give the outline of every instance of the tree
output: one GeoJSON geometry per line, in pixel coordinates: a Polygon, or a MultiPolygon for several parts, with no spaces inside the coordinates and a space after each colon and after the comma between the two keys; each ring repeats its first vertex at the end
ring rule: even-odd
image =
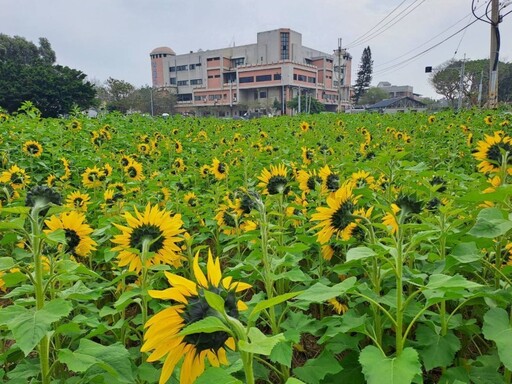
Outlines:
{"type": "Polygon", "coordinates": [[[389,93],[380,88],[376,87],[370,87],[364,94],[360,99],[360,104],[367,105],[375,104],[376,103],[385,99],[389,98],[389,93]]]}
{"type": "Polygon", "coordinates": [[[373,67],[373,62],[369,45],[363,51],[361,58],[361,62],[357,74],[357,78],[354,87],[354,94],[353,99],[356,104],[358,104],[359,100],[366,91],[370,84],[372,79],[373,67]]]}
{"type": "Polygon", "coordinates": [[[18,36],[12,37],[0,34],[0,106],[4,108],[11,113],[17,111],[25,101],[31,101],[36,108],[40,110],[42,117],[55,117],[69,112],[73,105],[77,105],[84,110],[94,104],[95,91],[92,85],[85,79],[86,75],[80,71],[64,66],[54,64],[56,57],[48,40],[44,38],[39,39],[40,47],[18,36]]]}
{"type": "MultiPolygon", "coordinates": [[[[312,114],[316,114],[325,111],[325,106],[315,98],[304,95],[302,95],[300,100],[301,102],[301,113],[308,111],[308,112],[312,114]]],[[[287,102],[287,107],[294,109],[298,109],[298,96],[297,96],[287,102]]]]}
{"type": "MultiPolygon", "coordinates": [[[[482,82],[482,96],[481,105],[485,104],[488,98],[489,68],[489,59],[482,59],[480,60],[469,60],[464,63],[464,72],[462,92],[463,104],[469,107],[478,105],[479,87],[482,82]]],[[[444,96],[451,104],[454,108],[459,97],[460,81],[460,77],[462,61],[451,60],[438,66],[431,75],[429,80],[437,93],[444,96]]],[[[498,72],[498,100],[504,102],[510,102],[512,99],[512,63],[508,63],[500,62],[498,72]]]]}

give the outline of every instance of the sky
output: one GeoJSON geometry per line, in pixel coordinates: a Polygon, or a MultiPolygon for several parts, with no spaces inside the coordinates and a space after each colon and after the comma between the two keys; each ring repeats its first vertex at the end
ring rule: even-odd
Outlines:
{"type": "MultiPolygon", "coordinates": [[[[150,51],[159,46],[170,46],[177,54],[255,43],[258,32],[283,28],[289,28],[301,33],[304,46],[332,54],[337,47],[339,37],[352,57],[352,78],[354,82],[364,47],[370,46],[374,63],[372,86],[386,80],[394,85],[411,85],[415,93],[437,99],[441,98],[430,85],[425,66],[435,67],[451,59],[481,59],[490,57],[490,25],[479,20],[462,32],[443,42],[447,38],[474,20],[471,10],[471,0],[213,0],[0,0],[1,17],[0,33],[20,36],[37,44],[40,37],[47,37],[57,55],[57,63],[83,71],[91,81],[102,83],[110,77],[128,82],[137,87],[151,84],[150,51]]],[[[512,12],[500,24],[501,40],[500,61],[512,62],[512,12]]],[[[488,0],[474,0],[479,15],[484,13],[488,0]]],[[[509,4],[501,13],[512,11],[512,1],[500,1],[509,4]]]]}

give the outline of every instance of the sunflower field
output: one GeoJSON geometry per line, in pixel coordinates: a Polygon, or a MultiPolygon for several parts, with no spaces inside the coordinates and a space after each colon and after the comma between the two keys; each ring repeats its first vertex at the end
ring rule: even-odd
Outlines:
{"type": "Polygon", "coordinates": [[[0,378],[5,383],[185,383],[311,384],[344,383],[398,384],[417,383],[512,383],[512,145],[510,113],[503,110],[397,114],[317,115],[265,118],[245,121],[208,118],[127,116],[110,114],[93,119],[77,114],[65,119],[41,119],[37,110],[29,106],[15,115],[0,114],[0,378]]]}

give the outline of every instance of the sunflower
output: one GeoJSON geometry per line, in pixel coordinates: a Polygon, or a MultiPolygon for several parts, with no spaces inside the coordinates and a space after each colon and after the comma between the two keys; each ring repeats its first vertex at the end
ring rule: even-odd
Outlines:
{"type": "Polygon", "coordinates": [[[485,135],[485,140],[478,142],[476,152],[472,154],[476,159],[481,161],[478,165],[478,170],[483,173],[498,173],[502,167],[505,153],[507,157],[507,170],[508,174],[512,174],[512,138],[500,131],[495,131],[493,136],[485,135]]]}
{"type": "Polygon", "coordinates": [[[143,155],[147,155],[149,154],[151,150],[151,146],[147,143],[141,143],[137,145],[137,149],[139,153],[143,155]]]}
{"type": "Polygon", "coordinates": [[[71,131],[76,132],[80,131],[82,129],[82,125],[80,121],[76,120],[74,120],[70,122],[67,127],[71,130],[71,131]]]}
{"type": "Polygon", "coordinates": [[[96,249],[96,242],[89,236],[94,230],[86,223],[85,216],[83,213],[76,211],[62,213],[59,217],[54,215],[44,222],[48,228],[44,232],[48,234],[60,229],[62,229],[65,233],[66,244],[65,245],[65,252],[73,256],[86,257],[94,250],[96,249]]]}
{"type": "Polygon", "coordinates": [[[126,211],[124,217],[127,222],[127,226],[113,223],[123,233],[114,237],[112,242],[118,245],[111,249],[120,252],[118,256],[119,262],[119,266],[129,266],[129,271],[136,271],[138,274],[142,269],[142,264],[141,253],[145,241],[150,241],[149,249],[150,255],[146,255],[145,265],[148,267],[157,264],[170,264],[174,266],[179,266],[181,262],[179,254],[180,248],[176,243],[181,241],[178,235],[184,231],[182,228],[183,222],[179,214],[173,216],[168,212],[164,210],[160,210],[157,206],[152,207],[149,203],[142,214],[135,207],[135,216],[126,211]],[[134,248],[140,252],[134,252],[134,248]]]}
{"type": "Polygon", "coordinates": [[[312,229],[321,228],[317,236],[319,243],[324,244],[328,242],[334,234],[344,240],[349,240],[357,226],[357,222],[353,216],[357,202],[359,197],[353,195],[352,191],[353,185],[349,182],[347,182],[333,194],[327,198],[327,203],[328,207],[320,207],[316,208],[317,212],[312,215],[311,221],[321,221],[312,229]]]}
{"type": "Polygon", "coordinates": [[[133,181],[140,181],[144,180],[144,178],[142,164],[134,160],[132,160],[124,169],[125,175],[130,179],[133,181]]]}
{"type": "Polygon", "coordinates": [[[104,200],[104,204],[103,202],[102,207],[104,209],[114,206],[117,202],[120,209],[123,205],[123,201],[118,201],[124,198],[124,193],[121,192],[110,188],[105,191],[103,196],[104,200]]]}
{"type": "Polygon", "coordinates": [[[226,178],[228,174],[229,168],[229,166],[225,163],[221,162],[216,158],[214,158],[212,163],[211,170],[213,174],[217,180],[222,180],[226,178]]]}
{"type": "Polygon", "coordinates": [[[180,374],[180,384],[192,384],[205,369],[205,360],[208,359],[211,365],[217,367],[221,364],[227,365],[226,347],[235,350],[235,342],[226,332],[220,331],[209,333],[200,333],[183,336],[179,333],[187,326],[205,318],[217,314],[208,304],[205,298],[204,291],[213,292],[223,297],[225,302],[224,309],[229,316],[237,318],[240,310],[244,310],[248,307],[241,300],[237,300],[236,294],[252,287],[247,283],[233,282],[231,277],[222,278],[219,258],[214,260],[210,251],[208,251],[207,274],[205,275],[199,265],[199,252],[195,255],[193,263],[193,270],[196,282],[187,279],[175,274],[164,272],[171,287],[162,291],[150,290],[149,295],[154,298],[172,300],[175,304],[162,310],[147,321],[145,325],[144,343],[141,349],[142,353],[152,351],[147,360],[153,362],[165,357],[159,383],[163,384],[168,381],[179,361],[183,358],[180,374]]]}
{"type": "Polygon", "coordinates": [[[400,210],[399,206],[393,203],[392,205],[391,203],[391,212],[389,212],[385,215],[384,215],[382,219],[382,223],[390,229],[391,234],[395,234],[398,230],[398,222],[397,215],[400,210]]]}
{"type": "Polygon", "coordinates": [[[277,166],[271,165],[270,167],[270,171],[264,168],[261,174],[258,178],[260,182],[257,187],[264,188],[263,193],[266,194],[272,195],[280,193],[287,193],[287,185],[288,181],[287,176],[287,169],[284,164],[281,164],[277,166]]]}
{"type": "Polygon", "coordinates": [[[27,186],[30,182],[30,176],[26,174],[25,170],[21,168],[14,164],[9,170],[2,172],[0,177],[0,181],[9,185],[15,190],[22,189],[27,186]]]}
{"type": "Polygon", "coordinates": [[[68,180],[71,176],[70,164],[66,158],[62,158],[60,159],[63,165],[64,171],[63,175],[59,178],[61,181],[65,181],[68,180]]]}
{"type": "Polygon", "coordinates": [[[330,192],[334,192],[338,190],[340,186],[340,181],[339,176],[331,171],[328,165],[325,165],[319,172],[319,176],[322,181],[322,193],[330,192]]]}
{"type": "Polygon", "coordinates": [[[231,235],[236,233],[238,217],[239,217],[237,208],[229,199],[227,204],[221,204],[217,210],[217,213],[214,218],[217,222],[218,226],[222,229],[223,233],[227,235],[231,235]]]}
{"type": "Polygon", "coordinates": [[[308,202],[304,196],[296,196],[296,197],[293,203],[289,205],[286,209],[286,216],[293,218],[292,219],[292,223],[293,227],[297,228],[303,225],[303,221],[307,213],[308,202]]]}
{"type": "Polygon", "coordinates": [[[372,187],[373,186],[375,182],[375,178],[368,172],[363,170],[356,172],[351,175],[351,180],[354,186],[354,188],[372,187]]]}
{"type": "Polygon", "coordinates": [[[175,140],[175,148],[176,154],[177,152],[179,154],[183,152],[183,148],[182,144],[179,140],[175,140]]]}
{"type": "Polygon", "coordinates": [[[123,168],[127,167],[134,159],[133,157],[127,155],[123,155],[122,157],[121,155],[120,161],[119,159],[120,164],[123,168]]]}
{"type": "Polygon", "coordinates": [[[52,187],[55,185],[55,182],[57,178],[54,174],[50,174],[46,179],[46,182],[47,186],[52,187]]]}
{"type": "Polygon", "coordinates": [[[85,187],[92,188],[97,188],[101,186],[102,182],[105,178],[105,174],[103,170],[98,168],[99,167],[94,166],[93,168],[87,167],[85,171],[82,175],[82,182],[85,187]]]}
{"type": "Polygon", "coordinates": [[[484,118],[484,123],[487,125],[492,125],[493,123],[493,121],[492,116],[488,115],[484,118]]]}
{"type": "Polygon", "coordinates": [[[430,115],[427,120],[428,120],[428,123],[431,124],[435,122],[436,117],[434,115],[430,115]]]}
{"type": "Polygon", "coordinates": [[[183,159],[181,158],[176,158],[173,163],[174,172],[178,172],[179,173],[184,172],[186,169],[186,167],[183,159]]]}
{"type": "Polygon", "coordinates": [[[27,154],[28,155],[35,157],[40,157],[43,152],[43,148],[39,142],[31,140],[27,141],[23,144],[23,152],[27,154]]]}
{"type": "Polygon", "coordinates": [[[315,153],[315,151],[306,147],[303,147],[301,148],[302,152],[302,159],[304,164],[309,165],[313,161],[315,153]]]}
{"type": "Polygon", "coordinates": [[[112,166],[108,163],[105,163],[105,164],[102,169],[105,175],[105,177],[110,177],[112,174],[113,170],[112,166]]]}
{"type": "Polygon", "coordinates": [[[345,301],[338,297],[328,299],[328,303],[332,306],[334,311],[338,314],[345,314],[348,309],[348,307],[345,301]]]}
{"type": "Polygon", "coordinates": [[[307,132],[310,128],[310,126],[308,122],[304,121],[303,120],[300,124],[300,128],[302,132],[307,132]]]}
{"type": "Polygon", "coordinates": [[[210,166],[205,164],[206,165],[201,166],[200,171],[201,178],[205,178],[209,176],[211,173],[211,168],[210,166]]]}
{"type": "Polygon", "coordinates": [[[322,180],[316,173],[316,171],[312,171],[298,170],[297,180],[299,184],[299,188],[305,193],[309,193],[314,190],[322,186],[322,180]]]}
{"type": "Polygon", "coordinates": [[[196,206],[198,202],[196,194],[193,192],[187,192],[184,197],[184,201],[187,205],[191,207],[195,207],[196,206]]]}
{"type": "Polygon", "coordinates": [[[83,193],[79,191],[75,191],[73,192],[67,196],[65,205],[70,208],[72,208],[79,211],[83,211],[83,212],[87,211],[87,207],[90,203],[90,197],[87,193],[83,193]]]}

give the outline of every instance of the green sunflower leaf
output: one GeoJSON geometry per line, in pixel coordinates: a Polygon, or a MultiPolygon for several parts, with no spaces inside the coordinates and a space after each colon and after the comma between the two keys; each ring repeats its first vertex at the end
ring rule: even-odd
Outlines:
{"type": "Polygon", "coordinates": [[[239,340],[239,346],[240,350],[251,353],[263,355],[267,356],[270,355],[275,345],[281,341],[285,340],[285,336],[281,333],[277,335],[271,336],[267,336],[261,332],[257,327],[251,327],[248,333],[249,338],[251,342],[247,342],[243,340],[239,340]]]}
{"type": "Polygon", "coordinates": [[[63,299],[56,299],[47,303],[41,310],[29,309],[16,305],[11,306],[3,309],[0,318],[0,323],[4,323],[12,332],[17,345],[23,351],[26,356],[34,349],[39,342],[51,329],[51,324],[59,320],[63,317],[68,315],[72,309],[72,304],[63,299]]]}
{"type": "Polygon", "coordinates": [[[226,313],[225,312],[225,302],[223,298],[219,295],[213,292],[206,290],[204,290],[204,295],[207,302],[209,306],[218,312],[222,314],[226,313]]]}
{"type": "Polygon", "coordinates": [[[345,293],[352,288],[353,288],[357,280],[356,276],[353,276],[331,287],[329,287],[321,283],[317,283],[308,289],[303,292],[298,298],[298,299],[310,302],[323,302],[330,299],[345,293]]]}
{"type": "Polygon", "coordinates": [[[460,350],[461,344],[458,338],[450,331],[444,336],[440,335],[430,328],[421,324],[416,331],[416,336],[419,346],[419,352],[426,370],[429,371],[436,367],[450,366],[455,356],[456,352],[460,350]]]}
{"type": "Polygon", "coordinates": [[[295,368],[293,371],[298,378],[309,384],[318,384],[322,382],[326,375],[331,374],[335,374],[341,371],[343,368],[339,362],[333,354],[327,351],[323,351],[318,358],[308,360],[303,366],[295,368]]]}
{"type": "Polygon", "coordinates": [[[6,221],[0,222],[0,231],[5,230],[10,230],[14,229],[23,230],[24,228],[25,219],[21,217],[17,218],[10,221],[6,221]]]}
{"type": "Polygon", "coordinates": [[[192,334],[201,333],[211,333],[221,331],[231,334],[231,331],[219,318],[211,316],[207,317],[190,324],[183,329],[178,335],[184,336],[192,334]]]}
{"type": "Polygon", "coordinates": [[[14,259],[11,257],[1,257],[0,260],[0,271],[2,271],[10,269],[14,267],[15,263],[14,264],[14,259]]]}
{"type": "Polygon", "coordinates": [[[105,346],[87,339],[81,339],[77,351],[71,351],[67,349],[63,349],[59,351],[58,355],[61,362],[67,365],[70,370],[76,372],[83,372],[100,370],[105,371],[104,376],[105,382],[124,383],[133,383],[134,379],[131,367],[131,362],[130,355],[124,346],[119,343],[105,346]]]}
{"type": "Polygon", "coordinates": [[[347,253],[346,257],[347,261],[357,260],[369,258],[375,256],[376,254],[373,250],[367,247],[358,247],[356,248],[351,248],[347,253]]]}
{"type": "Polygon", "coordinates": [[[476,223],[468,233],[476,237],[491,238],[506,234],[512,227],[512,221],[505,218],[503,212],[497,208],[487,208],[480,211],[476,219],[476,223]]]}
{"type": "Polygon", "coordinates": [[[304,291],[299,291],[297,292],[291,292],[277,296],[273,297],[273,298],[262,301],[257,304],[256,305],[249,316],[249,322],[255,321],[258,317],[259,313],[264,310],[286,301],[302,293],[304,291]]]}
{"type": "Polygon", "coordinates": [[[495,342],[498,350],[498,354],[501,361],[507,369],[512,370],[512,329],[507,311],[501,308],[491,308],[484,316],[484,322],[482,330],[485,338],[495,342]]]}
{"type": "Polygon", "coordinates": [[[360,355],[359,360],[362,366],[362,369],[368,384],[410,384],[416,375],[421,375],[421,365],[418,358],[418,354],[416,350],[409,347],[404,349],[398,357],[389,358],[380,350],[376,347],[371,345],[364,348],[360,355]]]}

